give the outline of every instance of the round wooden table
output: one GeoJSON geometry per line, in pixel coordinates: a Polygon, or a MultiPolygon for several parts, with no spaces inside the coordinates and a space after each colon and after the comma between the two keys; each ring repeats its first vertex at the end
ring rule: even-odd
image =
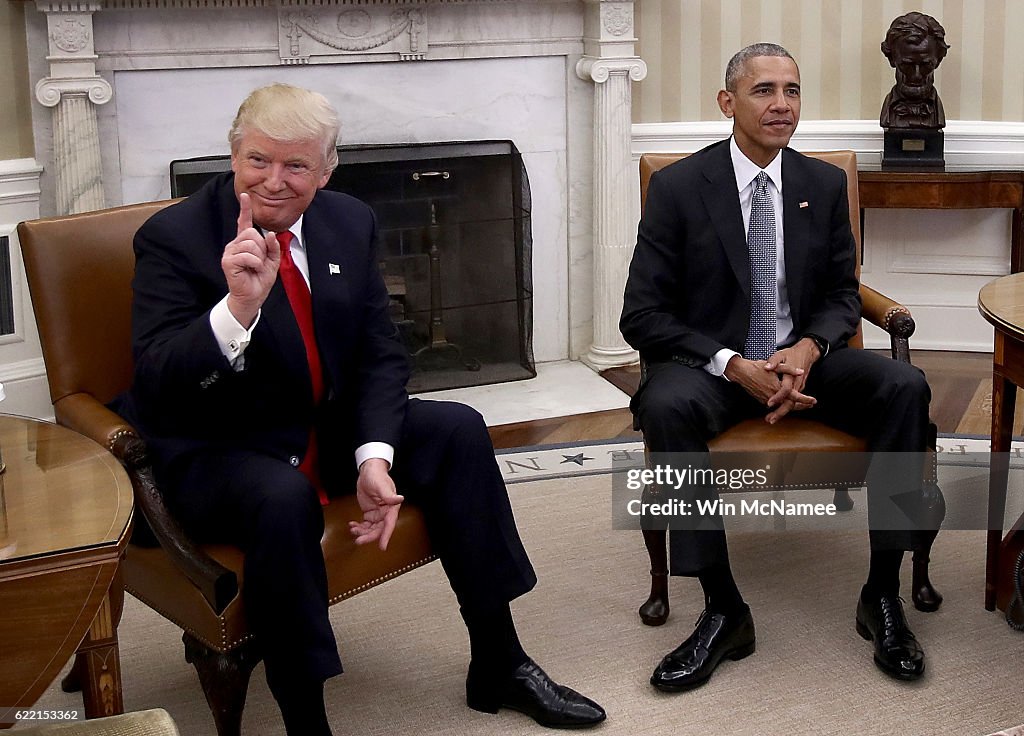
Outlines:
{"type": "Polygon", "coordinates": [[[11,724],[16,710],[32,706],[78,648],[86,657],[83,691],[86,718],[117,714],[123,710],[116,630],[123,594],[116,571],[132,527],[133,495],[129,478],[115,458],[100,445],[66,428],[28,418],[0,415],[0,455],[4,468],[0,476],[0,728],[11,724]]]}
{"type": "Polygon", "coordinates": [[[1005,609],[1012,591],[1012,568],[1017,552],[1024,543],[1024,517],[1018,519],[1004,537],[1002,528],[1004,513],[1017,386],[1024,386],[1024,273],[1016,273],[996,279],[983,287],[979,294],[978,307],[982,316],[995,327],[994,340],[990,476],[989,483],[985,605],[988,610],[1005,609]]]}

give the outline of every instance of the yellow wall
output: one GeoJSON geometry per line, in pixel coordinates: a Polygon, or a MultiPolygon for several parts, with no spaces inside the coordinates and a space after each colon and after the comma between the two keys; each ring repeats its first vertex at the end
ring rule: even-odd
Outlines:
{"type": "Polygon", "coordinates": [[[4,101],[0,106],[0,160],[32,157],[34,153],[33,146],[24,17],[26,6],[21,1],[0,0],[0,100],[4,101]]]}
{"type": "Polygon", "coordinates": [[[878,119],[881,103],[894,82],[894,73],[879,48],[892,19],[909,11],[920,11],[933,16],[944,26],[950,51],[936,72],[936,81],[947,119],[1024,122],[1024,0],[639,0],[636,4],[636,27],[640,54],[649,66],[648,78],[634,87],[634,121],[647,123],[722,119],[715,102],[729,56],[745,45],[759,41],[779,42],[793,54],[801,68],[803,95],[802,115],[806,119],[878,119]]]}

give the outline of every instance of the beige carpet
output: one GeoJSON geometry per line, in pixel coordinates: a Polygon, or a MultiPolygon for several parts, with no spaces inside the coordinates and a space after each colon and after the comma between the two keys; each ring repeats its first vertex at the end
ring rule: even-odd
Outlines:
{"type": "MultiPolygon", "coordinates": [[[[687,635],[701,608],[698,585],[674,580],[672,617],[663,628],[643,627],[634,612],[646,595],[647,563],[639,533],[610,530],[611,475],[523,483],[510,488],[517,518],[541,581],[535,591],[513,604],[524,646],[551,674],[603,703],[610,717],[595,734],[835,734],[982,735],[1024,723],[1024,635],[1010,630],[1000,615],[983,610],[984,532],[941,533],[933,553],[933,578],[947,599],[935,615],[910,611],[911,624],[928,653],[928,672],[919,683],[898,683],[881,674],[871,662],[871,647],[853,632],[854,605],[867,564],[866,532],[755,532],[732,535],[731,550],[736,576],[754,612],[759,644],[755,655],[738,663],[725,662],[708,685],[693,692],[666,696],[652,689],[647,678],[660,657],[687,635]]],[[[331,609],[347,673],[327,683],[326,696],[335,734],[440,736],[537,734],[541,729],[519,714],[482,715],[465,708],[462,687],[469,649],[456,606],[439,565],[435,563],[331,609]]],[[[214,735],[213,725],[193,670],[184,662],[179,631],[130,597],[120,631],[126,709],[166,708],[184,736],[214,735]]],[[[254,674],[242,729],[246,736],[282,733],[281,721],[264,682],[262,665],[254,674]]],[[[63,695],[54,684],[36,708],[81,707],[77,696],[63,695]]]]}

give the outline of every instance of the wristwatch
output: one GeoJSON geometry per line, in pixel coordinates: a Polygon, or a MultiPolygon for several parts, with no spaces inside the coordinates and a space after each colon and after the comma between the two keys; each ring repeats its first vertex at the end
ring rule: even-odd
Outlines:
{"type": "Polygon", "coordinates": [[[824,338],[812,333],[807,333],[802,336],[812,340],[818,348],[820,354],[819,356],[819,360],[827,355],[829,348],[829,344],[824,338]]]}

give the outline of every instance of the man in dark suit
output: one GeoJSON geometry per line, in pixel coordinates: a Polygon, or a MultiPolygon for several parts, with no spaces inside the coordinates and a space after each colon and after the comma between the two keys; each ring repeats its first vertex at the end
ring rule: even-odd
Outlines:
{"type": "MultiPolygon", "coordinates": [[[[866,351],[845,348],[859,321],[860,304],[844,171],[787,148],[800,116],[800,78],[796,63],[783,47],[760,43],[738,52],[730,62],[717,103],[733,124],[733,135],[652,175],[624,296],[620,331],[648,363],[647,377],[631,404],[652,452],[707,452],[707,441],[742,419],[759,415],[772,424],[797,410],[867,439],[871,451],[922,453],[927,443],[929,389],[920,370],[866,351]]],[[[671,574],[698,577],[705,593],[706,607],[692,635],[663,659],[652,676],[652,685],[669,692],[689,689],[705,683],[723,658],[740,659],[755,651],[754,622],[732,576],[721,518],[714,518],[709,529],[670,530],[671,574]]],[[[870,570],[856,610],[857,630],[874,641],[874,662],[894,678],[915,679],[924,672],[924,654],[907,624],[898,594],[902,551],[921,543],[911,531],[872,528],[870,570]]]]}
{"type": "Polygon", "coordinates": [[[606,717],[599,705],[550,679],[521,649],[508,604],[537,582],[518,533],[486,428],[479,414],[463,404],[412,400],[407,397],[408,357],[387,312],[388,299],[375,253],[376,221],[370,208],[349,196],[323,190],[337,162],[338,115],[322,95],[287,85],[273,85],[254,91],[240,107],[230,133],[232,173],[216,177],[193,196],[156,214],[137,232],[133,314],[135,380],[123,412],[135,422],[154,454],[156,472],[183,524],[200,537],[236,542],[245,550],[244,591],[247,616],[264,652],[268,683],[281,708],[288,734],[330,734],[323,699],[323,682],[342,670],[327,610],[327,582],[320,541],[323,531],[322,503],[353,488],[365,515],[349,524],[357,542],[387,547],[404,498],[423,507],[433,545],[455,592],[472,642],[466,701],[474,709],[494,713],[504,706],[525,712],[546,727],[590,726],[606,717]]]}

